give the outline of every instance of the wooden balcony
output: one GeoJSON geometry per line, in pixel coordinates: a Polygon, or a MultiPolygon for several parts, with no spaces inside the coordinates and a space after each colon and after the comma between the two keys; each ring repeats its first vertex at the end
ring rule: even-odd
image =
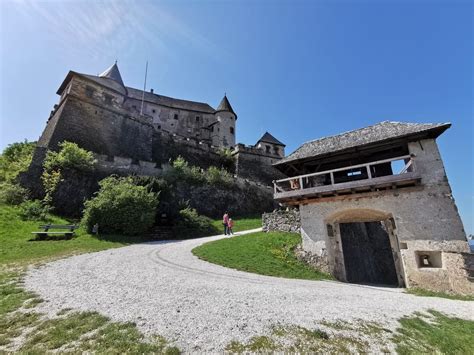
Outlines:
{"type": "Polygon", "coordinates": [[[278,180],[274,182],[274,197],[277,201],[290,204],[309,199],[382,190],[416,185],[421,181],[421,177],[415,170],[415,165],[413,157],[407,155],[389,159],[351,166],[278,180]],[[397,161],[401,161],[405,164],[401,171],[396,174],[392,173],[391,163],[397,161]]]}

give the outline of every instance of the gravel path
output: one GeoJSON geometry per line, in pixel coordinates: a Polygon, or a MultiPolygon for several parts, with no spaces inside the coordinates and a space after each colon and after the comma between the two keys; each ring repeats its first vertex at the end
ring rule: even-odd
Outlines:
{"type": "Polygon", "coordinates": [[[237,271],[202,261],[192,255],[191,250],[200,244],[225,237],[218,236],[191,240],[147,243],[76,256],[53,262],[29,271],[25,279],[26,288],[39,294],[46,302],[39,306],[41,311],[46,312],[52,316],[61,309],[95,310],[117,321],[133,321],[145,334],[160,334],[185,351],[220,351],[232,340],[245,341],[253,336],[266,334],[271,326],[277,324],[296,324],[313,329],[322,320],[332,321],[339,320],[353,321],[359,319],[378,322],[394,329],[396,320],[404,315],[431,308],[467,319],[474,319],[474,302],[453,301],[445,299],[420,297],[404,294],[402,289],[364,286],[327,281],[313,281],[295,280],[264,276],[237,271]]]}

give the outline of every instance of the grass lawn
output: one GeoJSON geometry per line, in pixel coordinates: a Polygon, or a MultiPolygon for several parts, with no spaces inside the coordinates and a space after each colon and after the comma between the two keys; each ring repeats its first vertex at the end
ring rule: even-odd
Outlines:
{"type": "Polygon", "coordinates": [[[245,343],[233,341],[227,345],[226,350],[233,353],[274,353],[318,353],[337,354],[360,353],[391,353],[395,352],[399,354],[471,354],[474,347],[474,322],[448,316],[430,309],[427,313],[416,313],[410,316],[404,317],[400,320],[400,326],[394,331],[387,329],[376,323],[362,321],[349,323],[341,321],[333,322],[322,322],[315,330],[297,326],[275,326],[269,335],[256,335],[245,343]]]}
{"type": "MultiPolygon", "coordinates": [[[[254,229],[262,227],[262,221],[261,216],[255,216],[253,217],[246,217],[238,218],[240,217],[232,218],[234,222],[233,233],[241,231],[254,229]]],[[[213,227],[217,230],[222,234],[224,232],[222,223],[222,219],[218,219],[213,221],[213,227]]]]}
{"type": "Polygon", "coordinates": [[[450,299],[457,300],[470,301],[474,301],[474,296],[470,295],[464,295],[450,294],[443,292],[439,292],[413,287],[415,288],[410,288],[406,290],[406,293],[424,297],[437,297],[450,299]]]}
{"type": "MultiPolygon", "coordinates": [[[[10,264],[25,265],[37,262],[79,253],[97,251],[130,244],[133,238],[127,238],[116,236],[107,236],[107,239],[100,239],[90,235],[80,229],[76,233],[76,237],[68,240],[29,241],[35,236],[30,233],[38,230],[38,226],[45,223],[36,221],[25,221],[21,220],[18,208],[12,206],[0,205],[0,244],[2,247],[0,250],[0,265],[10,264]]],[[[58,217],[53,217],[51,223],[56,224],[70,224],[70,222],[58,217]]],[[[137,242],[142,240],[137,238],[137,242]]]]}
{"type": "MultiPolygon", "coordinates": [[[[142,241],[140,238],[129,237],[109,236],[105,239],[96,238],[79,229],[75,238],[68,240],[29,241],[33,236],[31,232],[36,231],[42,222],[21,220],[18,208],[1,204],[0,210],[0,352],[42,353],[54,351],[80,353],[85,352],[112,353],[116,354],[123,353],[141,354],[145,353],[168,354],[178,354],[180,349],[169,346],[164,338],[157,336],[152,339],[145,339],[134,324],[113,322],[109,319],[95,312],[71,312],[64,310],[52,319],[46,319],[35,307],[43,301],[38,296],[23,289],[21,285],[21,278],[26,266],[70,255],[103,250],[142,241]],[[15,340],[18,336],[24,338],[20,344],[15,340]]],[[[52,224],[70,224],[69,221],[56,217],[52,217],[52,224]]]]}
{"type": "Polygon", "coordinates": [[[472,354],[474,347],[474,322],[453,317],[449,317],[431,309],[428,314],[420,313],[400,319],[400,326],[397,331],[392,340],[397,345],[396,349],[397,353],[402,354],[472,354]]]}
{"type": "Polygon", "coordinates": [[[295,258],[294,249],[301,240],[300,235],[292,233],[274,232],[267,233],[261,232],[241,236],[239,236],[207,243],[195,248],[192,252],[201,259],[224,266],[244,271],[252,272],[265,275],[291,278],[308,279],[312,280],[331,279],[331,276],[317,271],[295,258]]]}

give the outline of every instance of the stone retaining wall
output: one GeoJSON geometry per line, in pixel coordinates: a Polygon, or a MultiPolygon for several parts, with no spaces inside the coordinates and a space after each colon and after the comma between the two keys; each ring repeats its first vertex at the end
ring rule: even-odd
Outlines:
{"type": "Polygon", "coordinates": [[[299,210],[295,209],[290,209],[288,210],[280,210],[269,213],[264,213],[262,216],[262,227],[264,232],[273,231],[277,231],[299,233],[301,224],[300,219],[300,215],[299,210]]]}

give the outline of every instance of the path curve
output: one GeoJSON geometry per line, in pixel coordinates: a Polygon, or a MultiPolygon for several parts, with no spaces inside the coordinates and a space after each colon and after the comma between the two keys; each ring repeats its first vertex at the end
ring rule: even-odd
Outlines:
{"type": "MultiPolygon", "coordinates": [[[[46,312],[52,316],[64,308],[97,311],[117,321],[133,321],[144,333],[162,335],[186,352],[222,350],[231,340],[246,341],[252,336],[266,334],[273,324],[295,324],[314,329],[321,320],[333,321],[338,320],[352,321],[357,319],[379,322],[393,329],[397,324],[397,318],[430,308],[468,319],[474,319],[474,302],[456,301],[446,299],[418,297],[402,293],[403,289],[362,286],[329,281],[317,281],[295,280],[258,275],[234,270],[200,260],[190,252],[193,248],[204,243],[226,237],[221,235],[212,237],[181,241],[170,241],[146,243],[75,256],[30,269],[25,278],[25,287],[39,294],[45,301],[40,307],[40,311],[46,312]]],[[[245,234],[252,231],[237,233],[245,234]]]]}

